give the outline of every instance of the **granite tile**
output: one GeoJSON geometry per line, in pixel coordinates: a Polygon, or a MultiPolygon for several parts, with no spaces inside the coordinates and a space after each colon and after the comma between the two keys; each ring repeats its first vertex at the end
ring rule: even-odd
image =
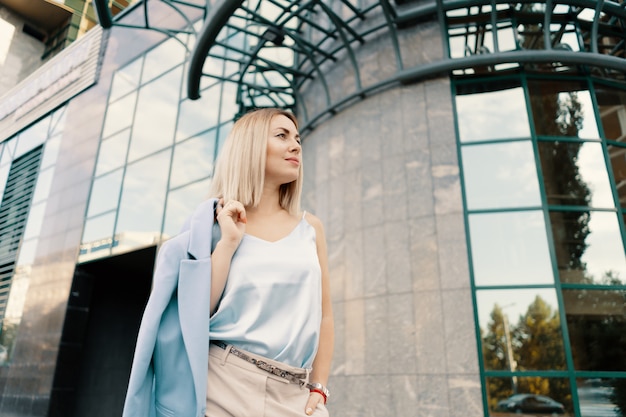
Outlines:
{"type": "Polygon", "coordinates": [[[471,292],[468,288],[460,290],[448,290],[442,291],[443,319],[443,328],[445,333],[447,372],[450,374],[463,374],[478,373],[479,368],[478,363],[477,338],[476,333],[471,292]]]}
{"type": "Polygon", "coordinates": [[[446,341],[443,327],[444,323],[444,319],[442,311],[442,300],[440,291],[415,291],[413,297],[414,297],[415,331],[416,366],[418,374],[426,374],[441,375],[445,374],[447,369],[446,360],[446,341]]]}

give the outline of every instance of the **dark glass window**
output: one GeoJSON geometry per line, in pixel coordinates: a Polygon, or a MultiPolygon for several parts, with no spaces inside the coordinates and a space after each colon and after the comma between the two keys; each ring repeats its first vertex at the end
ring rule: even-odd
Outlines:
{"type": "Polygon", "coordinates": [[[575,370],[592,371],[626,371],[626,307],[626,290],[590,290],[586,289],[572,290],[563,290],[563,299],[572,354],[575,370]]]}
{"type": "Polygon", "coordinates": [[[491,377],[487,379],[487,392],[490,417],[499,417],[511,414],[548,416],[553,415],[574,415],[569,380],[565,378],[521,377],[497,378],[491,377]]]}
{"type": "Polygon", "coordinates": [[[608,146],[608,153],[614,180],[615,181],[619,204],[622,208],[626,207],[626,147],[618,146],[608,146]]]}
{"type": "Polygon", "coordinates": [[[604,137],[610,140],[622,142],[626,140],[626,92],[622,91],[618,89],[600,84],[595,84],[595,90],[596,98],[598,103],[600,118],[604,133],[604,137]]]}

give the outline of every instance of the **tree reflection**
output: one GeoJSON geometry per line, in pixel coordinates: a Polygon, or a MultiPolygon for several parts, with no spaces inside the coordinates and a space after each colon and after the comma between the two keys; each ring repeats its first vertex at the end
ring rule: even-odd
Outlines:
{"type": "MultiPolygon", "coordinates": [[[[508,326],[510,334],[507,334],[507,319],[500,304],[494,305],[487,328],[483,330],[482,345],[485,368],[489,370],[509,370],[513,371],[565,369],[564,349],[561,335],[559,314],[543,299],[538,294],[528,308],[525,314],[519,317],[517,323],[508,326]],[[507,350],[507,344],[512,349],[511,356],[507,350]]],[[[488,385],[490,409],[495,410],[498,401],[516,393],[530,393],[549,396],[564,404],[567,409],[571,409],[571,395],[569,385],[565,379],[534,377],[517,378],[512,377],[510,381],[502,378],[492,378],[488,385]]]]}

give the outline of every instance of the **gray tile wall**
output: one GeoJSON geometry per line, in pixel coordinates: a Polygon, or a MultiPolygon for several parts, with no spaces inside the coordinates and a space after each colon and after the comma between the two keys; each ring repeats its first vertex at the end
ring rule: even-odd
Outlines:
{"type": "MultiPolygon", "coordinates": [[[[304,140],[305,181],[303,206],[324,220],[328,242],[331,285],[336,327],[336,345],[330,384],[332,395],[329,405],[331,415],[346,417],[379,416],[462,417],[483,415],[482,401],[464,225],[450,83],[446,76],[417,84],[392,88],[365,99],[343,110],[307,134],[304,140]]],[[[430,61],[441,54],[441,42],[437,26],[428,23],[400,34],[404,62],[414,65],[430,61]]],[[[360,51],[369,57],[361,59],[362,78],[372,83],[389,76],[389,70],[381,70],[391,59],[371,46],[360,51]]],[[[334,69],[329,75],[335,86],[350,86],[351,71],[334,69]]],[[[310,85],[303,101],[316,103],[315,86],[310,85]]]]}

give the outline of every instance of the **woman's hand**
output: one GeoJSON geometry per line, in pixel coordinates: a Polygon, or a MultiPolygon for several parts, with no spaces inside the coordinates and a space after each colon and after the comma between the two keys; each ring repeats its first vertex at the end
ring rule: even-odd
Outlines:
{"type": "Polygon", "coordinates": [[[220,226],[221,234],[220,242],[230,245],[236,249],[241,241],[245,232],[245,226],[247,222],[245,207],[239,201],[233,200],[224,203],[223,199],[219,199],[216,209],[216,217],[220,226]]]}
{"type": "Polygon", "coordinates": [[[307,416],[313,415],[317,407],[318,403],[320,403],[324,404],[324,397],[320,394],[316,392],[310,392],[309,398],[306,405],[305,412],[307,416]]]}

